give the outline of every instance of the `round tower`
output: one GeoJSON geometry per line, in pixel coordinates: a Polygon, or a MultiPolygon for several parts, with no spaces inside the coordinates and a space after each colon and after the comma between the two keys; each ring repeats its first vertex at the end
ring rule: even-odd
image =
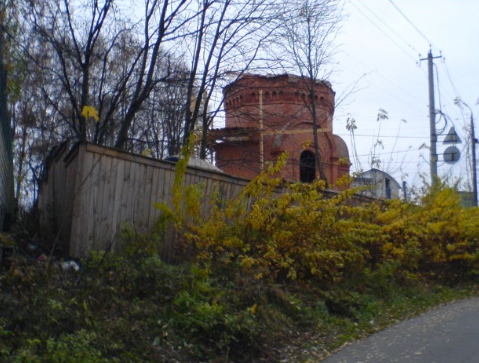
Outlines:
{"type": "Polygon", "coordinates": [[[241,177],[252,178],[258,174],[267,162],[274,162],[280,154],[285,152],[289,155],[287,163],[280,175],[287,180],[308,182],[316,178],[312,109],[315,108],[320,152],[322,165],[329,183],[333,185],[337,178],[349,172],[349,162],[340,162],[340,159],[349,158],[346,145],[342,139],[333,134],[334,94],[330,84],[325,81],[312,81],[306,78],[290,75],[267,76],[253,75],[245,75],[224,88],[224,101],[226,117],[224,129],[212,131],[211,136],[216,153],[217,165],[226,172],[241,177]]]}

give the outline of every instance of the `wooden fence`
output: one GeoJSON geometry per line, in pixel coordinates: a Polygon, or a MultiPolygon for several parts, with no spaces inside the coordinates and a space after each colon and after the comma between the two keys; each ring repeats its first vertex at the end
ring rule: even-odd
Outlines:
{"type": "MultiPolygon", "coordinates": [[[[43,225],[56,234],[57,243],[65,254],[76,257],[87,257],[90,250],[105,250],[118,248],[119,233],[124,226],[128,226],[138,233],[144,233],[152,229],[160,216],[160,211],[152,205],[157,202],[163,202],[171,205],[172,189],[175,173],[175,163],[153,159],[87,143],[78,144],[70,151],[66,144],[53,152],[47,166],[47,174],[41,186],[39,198],[39,208],[43,225]]],[[[247,185],[248,180],[231,177],[223,173],[188,166],[184,179],[184,184],[203,184],[206,200],[216,189],[224,199],[228,200],[239,194],[240,190],[247,185]]],[[[166,243],[166,250],[171,249],[175,239],[168,239],[166,243]]]]}
{"type": "MultiPolygon", "coordinates": [[[[65,144],[53,151],[47,163],[47,173],[41,185],[38,204],[44,229],[49,228],[63,254],[75,257],[86,257],[93,251],[117,249],[121,230],[126,227],[140,234],[150,232],[159,219],[161,211],[153,205],[159,201],[172,207],[172,192],[175,175],[175,163],[154,159],[88,143],[80,143],[71,148],[65,144]]],[[[249,180],[235,177],[216,171],[188,165],[183,182],[183,187],[194,184],[201,185],[204,189],[204,200],[209,201],[215,192],[225,202],[237,196],[244,187],[248,184],[249,180]]],[[[175,233],[171,227],[164,234],[162,257],[168,260],[174,259],[175,233]]],[[[363,195],[355,195],[348,203],[357,204],[376,200],[363,195]]],[[[326,190],[322,192],[327,199],[335,196],[339,192],[332,190],[326,190]]],[[[207,202],[203,206],[203,213],[211,205],[207,202]]],[[[283,193],[288,189],[278,188],[277,194],[283,193]]]]}

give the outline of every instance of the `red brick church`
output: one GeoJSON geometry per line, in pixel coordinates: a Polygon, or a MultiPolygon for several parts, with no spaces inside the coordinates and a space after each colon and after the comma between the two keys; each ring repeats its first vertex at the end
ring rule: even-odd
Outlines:
{"type": "MultiPolygon", "coordinates": [[[[224,88],[224,104],[226,116],[225,128],[212,130],[210,136],[211,145],[216,154],[216,165],[230,175],[252,179],[263,169],[265,163],[275,161],[281,153],[288,152],[288,161],[281,173],[282,178],[289,181],[310,182],[319,177],[315,161],[313,130],[313,123],[310,109],[311,99],[307,96],[312,93],[307,91],[308,79],[290,75],[267,76],[255,75],[244,75],[224,88]]],[[[315,81],[315,104],[317,108],[318,136],[322,167],[329,185],[333,186],[338,178],[349,173],[349,156],[346,144],[339,136],[333,134],[334,93],[329,83],[325,81],[315,81]]]]}

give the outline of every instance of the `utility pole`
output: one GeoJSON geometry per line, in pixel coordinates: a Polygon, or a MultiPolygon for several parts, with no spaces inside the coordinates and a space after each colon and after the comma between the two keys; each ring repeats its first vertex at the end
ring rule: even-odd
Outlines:
{"type": "Polygon", "coordinates": [[[470,112],[470,130],[471,144],[472,166],[473,180],[472,184],[473,190],[473,205],[476,206],[478,205],[478,201],[477,178],[476,155],[476,145],[478,141],[475,137],[475,128],[474,124],[473,111],[470,106],[463,101],[459,97],[455,99],[455,104],[460,107],[464,106],[468,108],[470,112]]]}
{"type": "Polygon", "coordinates": [[[438,158],[436,146],[437,142],[436,123],[436,112],[435,108],[434,87],[434,72],[433,65],[434,67],[433,59],[442,57],[441,56],[433,57],[431,49],[426,58],[420,60],[428,60],[428,73],[429,95],[429,110],[430,132],[430,163],[431,185],[434,185],[437,177],[437,164],[438,158]]]}
{"type": "Polygon", "coordinates": [[[477,181],[476,158],[476,145],[477,141],[475,137],[475,131],[473,115],[472,109],[470,109],[470,114],[471,136],[471,146],[473,170],[473,198],[474,206],[475,208],[478,204],[478,200],[477,181]]]}

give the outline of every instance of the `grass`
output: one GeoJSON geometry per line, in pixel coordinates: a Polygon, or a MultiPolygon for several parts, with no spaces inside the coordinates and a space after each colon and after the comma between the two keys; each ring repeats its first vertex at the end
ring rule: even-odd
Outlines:
{"type": "Polygon", "coordinates": [[[477,294],[477,288],[472,284],[448,286],[419,279],[406,283],[384,278],[382,289],[374,276],[361,277],[361,283],[352,279],[328,288],[291,282],[275,283],[247,279],[239,274],[215,277],[207,268],[192,264],[168,265],[157,256],[134,253],[129,255],[99,254],[88,260],[83,260],[80,272],[64,271],[55,264],[47,268],[43,262],[29,262],[19,256],[14,259],[11,269],[0,275],[0,359],[6,362],[241,362],[317,362],[346,343],[372,333],[398,321],[415,315],[437,305],[477,294]]]}
{"type": "Polygon", "coordinates": [[[476,283],[468,283],[450,286],[434,283],[418,282],[416,286],[394,290],[394,295],[386,299],[380,296],[364,294],[360,296],[360,307],[353,316],[332,315],[323,311],[319,324],[315,330],[307,335],[307,340],[299,339],[295,342],[295,349],[289,351],[289,362],[318,362],[346,344],[372,334],[398,322],[412,317],[443,304],[449,303],[478,295],[479,291],[476,283]]]}

